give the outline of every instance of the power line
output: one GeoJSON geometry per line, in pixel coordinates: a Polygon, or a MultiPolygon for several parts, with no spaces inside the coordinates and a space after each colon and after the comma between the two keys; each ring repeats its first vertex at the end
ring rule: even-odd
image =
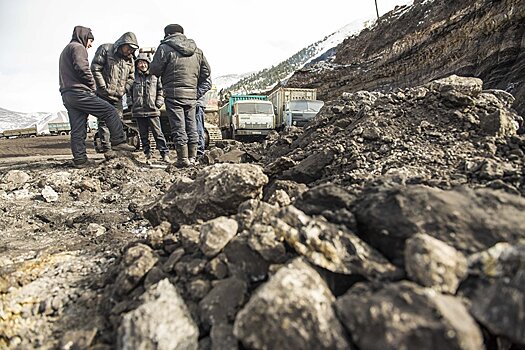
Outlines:
{"type": "Polygon", "coordinates": [[[375,4],[377,17],[379,20],[379,14],[377,0],[375,0],[375,4]]]}

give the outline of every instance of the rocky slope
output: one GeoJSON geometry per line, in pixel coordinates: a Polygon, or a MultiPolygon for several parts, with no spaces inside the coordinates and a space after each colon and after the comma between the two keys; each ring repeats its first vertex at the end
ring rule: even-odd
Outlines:
{"type": "MultiPolygon", "coordinates": [[[[525,136],[516,132],[523,118],[515,111],[516,99],[508,92],[489,88],[494,77],[508,76],[509,81],[519,82],[518,65],[505,64],[512,51],[493,45],[503,64],[498,68],[485,59],[488,81],[454,75],[429,82],[406,64],[398,84],[391,80],[385,61],[364,75],[340,60],[337,70],[325,70],[319,83],[327,100],[321,113],[303,129],[292,128],[258,143],[221,142],[208,151],[197,166],[185,170],[145,162],[141,156],[114,158],[80,170],[45,157],[38,163],[0,165],[0,349],[56,348],[67,349],[452,349],[520,350],[525,348],[525,136]],[[387,91],[361,91],[365,87],[387,86],[387,91]],[[376,86],[368,75],[379,79],[376,86]]],[[[447,36],[445,18],[450,15],[458,33],[475,33],[462,28],[492,15],[495,28],[514,28],[522,3],[510,1],[468,2],[477,12],[455,3],[436,0],[416,3],[414,13],[398,9],[396,16],[407,22],[385,37],[390,46],[371,41],[361,48],[385,54],[363,64],[377,65],[388,51],[393,72],[428,47],[413,52],[399,40],[417,13],[422,18],[411,25],[423,31],[436,23],[435,30],[411,40],[432,46],[431,32],[436,39],[447,36]],[[502,21],[492,10],[512,7],[502,21]],[[423,13],[432,7],[442,10],[425,20],[423,13]]],[[[369,39],[377,38],[381,25],[368,31],[369,39]]],[[[448,71],[446,60],[437,69],[440,77],[448,71]]],[[[450,46],[436,43],[446,57],[450,46]]],[[[300,73],[306,83],[314,73],[300,73]]],[[[486,42],[496,41],[487,33],[486,42]]]]}
{"type": "Polygon", "coordinates": [[[514,97],[500,90],[482,90],[482,80],[453,76],[420,86],[386,93],[372,92],[346,92],[330,103],[305,130],[291,129],[260,144],[218,143],[195,168],[184,170],[117,158],[80,171],[52,161],[1,171],[0,243],[3,248],[0,285],[0,344],[3,348],[232,349],[306,348],[325,349],[420,349],[429,347],[464,349],[521,349],[525,346],[524,329],[525,223],[522,218],[524,209],[525,137],[516,134],[516,120],[521,119],[510,107],[514,97]]]}
{"type": "Polygon", "coordinates": [[[504,90],[514,95],[516,99],[515,107],[520,114],[525,114],[525,53],[523,45],[525,34],[523,23],[525,16],[525,2],[518,0],[469,0],[463,1],[436,0],[432,1],[415,1],[414,6],[400,8],[382,17],[375,27],[362,31],[359,36],[347,39],[338,47],[334,63],[320,63],[308,69],[297,72],[288,82],[289,86],[319,87],[321,99],[331,100],[343,91],[374,90],[387,90],[398,87],[406,87],[418,85],[453,74],[482,78],[486,89],[495,88],[504,90]]]}

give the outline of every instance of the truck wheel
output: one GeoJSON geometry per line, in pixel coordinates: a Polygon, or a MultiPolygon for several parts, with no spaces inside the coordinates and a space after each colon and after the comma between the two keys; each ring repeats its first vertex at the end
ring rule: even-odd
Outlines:
{"type": "Polygon", "coordinates": [[[66,131],[62,131],[61,130],[60,135],[63,136],[67,135],[67,132],[66,131]]]}

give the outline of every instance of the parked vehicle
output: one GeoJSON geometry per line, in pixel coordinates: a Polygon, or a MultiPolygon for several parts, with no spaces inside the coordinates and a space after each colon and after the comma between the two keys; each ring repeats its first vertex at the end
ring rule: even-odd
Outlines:
{"type": "Polygon", "coordinates": [[[48,127],[50,134],[55,135],[67,135],[71,132],[71,127],[69,122],[57,122],[55,123],[48,123],[48,127]]]}
{"type": "Polygon", "coordinates": [[[6,138],[28,137],[36,137],[37,135],[37,127],[35,124],[34,126],[26,128],[12,129],[3,131],[2,136],[6,138]]]}
{"type": "Polygon", "coordinates": [[[259,95],[233,95],[229,97],[228,103],[221,107],[219,111],[219,126],[225,138],[237,139],[247,136],[266,136],[271,130],[275,129],[275,118],[274,109],[272,103],[268,101],[267,96],[259,95]]]}
{"type": "Polygon", "coordinates": [[[98,130],[98,121],[96,117],[90,116],[88,118],[87,129],[88,133],[98,130]]]}
{"type": "Polygon", "coordinates": [[[297,126],[302,127],[317,114],[324,104],[322,101],[316,100],[317,94],[317,89],[299,88],[292,88],[280,87],[269,94],[268,98],[273,104],[275,108],[276,118],[276,128],[281,129],[286,126],[297,126]]]}

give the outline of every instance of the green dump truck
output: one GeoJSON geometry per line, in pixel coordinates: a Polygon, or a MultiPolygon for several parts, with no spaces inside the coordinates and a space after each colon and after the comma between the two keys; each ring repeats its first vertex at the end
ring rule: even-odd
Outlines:
{"type": "Polygon", "coordinates": [[[67,135],[71,132],[71,127],[69,122],[55,122],[53,123],[48,123],[48,127],[50,134],[55,135],[67,135]]]}
{"type": "Polygon", "coordinates": [[[219,109],[219,127],[224,138],[238,139],[243,137],[252,136],[266,136],[271,130],[275,129],[275,118],[274,109],[272,103],[268,100],[267,96],[261,95],[231,95],[227,103],[219,109]]]}

